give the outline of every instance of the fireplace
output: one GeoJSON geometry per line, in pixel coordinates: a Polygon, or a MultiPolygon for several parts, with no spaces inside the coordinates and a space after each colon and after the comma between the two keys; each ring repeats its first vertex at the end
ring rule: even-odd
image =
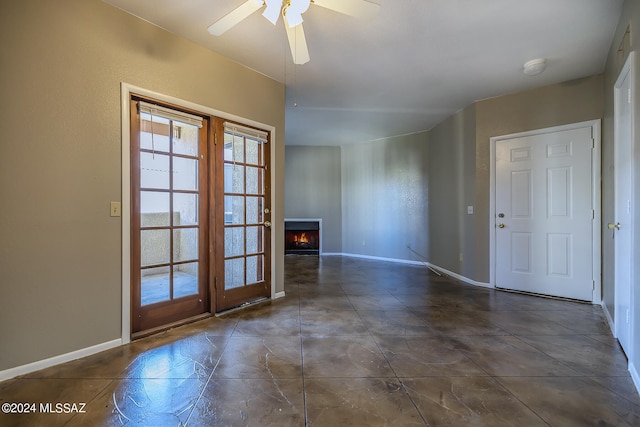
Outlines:
{"type": "Polygon", "coordinates": [[[321,247],[321,220],[317,219],[285,219],[285,254],[319,255],[321,247]]]}

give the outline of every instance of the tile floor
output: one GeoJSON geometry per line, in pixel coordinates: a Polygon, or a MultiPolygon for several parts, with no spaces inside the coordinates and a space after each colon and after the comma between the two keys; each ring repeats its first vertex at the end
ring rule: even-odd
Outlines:
{"type": "Polygon", "coordinates": [[[0,425],[137,426],[420,426],[640,426],[640,400],[627,371],[625,358],[610,332],[599,306],[559,301],[474,287],[436,276],[423,267],[337,257],[286,256],[286,297],[280,300],[182,327],[86,358],[0,383],[0,402],[87,403],[83,413],[0,415],[0,425]]]}

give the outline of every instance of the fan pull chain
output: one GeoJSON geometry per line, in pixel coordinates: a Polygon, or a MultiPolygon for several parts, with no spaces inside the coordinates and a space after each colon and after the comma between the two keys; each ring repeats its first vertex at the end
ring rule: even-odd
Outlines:
{"type": "MultiPolygon", "coordinates": [[[[296,107],[298,106],[297,99],[297,65],[295,59],[294,62],[294,85],[293,89],[294,93],[294,101],[293,106],[296,107]]],[[[295,38],[294,42],[295,46],[295,51],[297,55],[298,50],[297,41],[298,32],[296,30],[295,34],[295,38]]]]}

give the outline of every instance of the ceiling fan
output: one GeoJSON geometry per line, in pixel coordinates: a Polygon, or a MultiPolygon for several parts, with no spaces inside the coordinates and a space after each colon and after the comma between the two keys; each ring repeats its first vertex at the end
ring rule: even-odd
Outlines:
{"type": "Polygon", "coordinates": [[[372,18],[377,12],[380,6],[367,0],[248,0],[210,26],[208,32],[218,37],[258,10],[266,6],[262,14],[266,18],[273,24],[277,23],[280,14],[282,14],[294,64],[304,64],[310,60],[304,32],[302,25],[303,20],[302,14],[306,12],[311,4],[319,6],[344,14],[360,18],[372,18]]]}

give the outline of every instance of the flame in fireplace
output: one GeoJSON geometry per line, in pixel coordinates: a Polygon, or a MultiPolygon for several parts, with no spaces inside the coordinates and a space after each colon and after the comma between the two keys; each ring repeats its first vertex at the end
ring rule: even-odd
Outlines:
{"type": "Polygon", "coordinates": [[[309,239],[307,238],[306,233],[301,233],[300,236],[296,235],[294,237],[294,242],[299,243],[309,243],[309,239]]]}

